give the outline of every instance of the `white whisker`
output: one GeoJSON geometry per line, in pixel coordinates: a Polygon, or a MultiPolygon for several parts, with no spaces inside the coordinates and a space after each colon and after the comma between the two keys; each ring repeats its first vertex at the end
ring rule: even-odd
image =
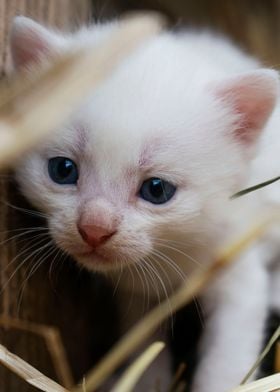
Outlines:
{"type": "MultiPolygon", "coordinates": [[[[7,286],[19,270],[27,261],[35,255],[40,252],[52,243],[52,241],[50,241],[50,242],[44,245],[32,252],[20,263],[12,274],[9,278],[5,283],[1,289],[0,294],[1,295],[7,286]]],[[[9,264],[13,263],[19,256],[20,258],[20,254],[18,254],[9,264]]]]}
{"type": "Polygon", "coordinates": [[[163,243],[158,243],[158,245],[164,248],[169,249],[175,251],[180,254],[184,256],[195,263],[196,264],[200,266],[201,266],[201,263],[188,254],[179,249],[163,243]]]}
{"type": "Polygon", "coordinates": [[[115,284],[114,290],[113,293],[113,297],[115,296],[121,280],[123,272],[123,261],[121,260],[119,261],[117,256],[116,263],[117,263],[121,264],[120,265],[120,272],[116,283],[115,284]]]}
{"type": "MultiPolygon", "coordinates": [[[[34,238],[31,239],[30,242],[31,245],[26,248],[25,248],[13,258],[3,270],[4,273],[19,257],[20,257],[24,255],[29,252],[43,242],[45,242],[46,238],[50,238],[47,236],[46,236],[34,242],[34,238]]],[[[36,236],[35,236],[36,238],[38,237],[36,236]]]]}
{"type": "Polygon", "coordinates": [[[30,215],[43,218],[48,218],[48,215],[44,213],[38,211],[25,208],[17,206],[14,205],[10,203],[5,200],[1,199],[0,202],[13,209],[24,213],[30,215]]]}
{"type": "Polygon", "coordinates": [[[164,262],[177,273],[180,278],[183,282],[185,280],[186,276],[183,272],[171,258],[162,252],[157,249],[157,250],[154,249],[151,254],[159,258],[164,262]]]}
{"type": "MultiPolygon", "coordinates": [[[[22,233],[17,234],[12,236],[12,237],[7,238],[1,242],[0,241],[0,246],[2,246],[13,240],[15,240],[19,238],[23,237],[29,234],[36,232],[36,231],[32,229],[33,230],[27,230],[22,233]]],[[[47,233],[42,233],[45,235],[47,235],[47,233]]],[[[42,230],[37,230],[40,231],[44,231],[42,230]]]]}
{"type": "MultiPolygon", "coordinates": [[[[34,264],[29,271],[27,276],[25,276],[24,280],[20,287],[19,291],[20,293],[18,301],[17,309],[17,313],[19,314],[20,306],[22,302],[24,291],[27,284],[29,280],[36,272],[48,257],[52,254],[57,250],[55,247],[51,247],[50,250],[43,254],[34,264]]],[[[43,250],[45,249],[41,249],[41,251],[43,250]]]]}

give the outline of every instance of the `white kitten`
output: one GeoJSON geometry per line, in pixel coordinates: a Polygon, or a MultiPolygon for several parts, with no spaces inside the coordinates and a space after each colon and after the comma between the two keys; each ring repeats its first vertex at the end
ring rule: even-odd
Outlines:
{"type": "MultiPolygon", "coordinates": [[[[122,294],[134,290],[137,296],[143,296],[142,280],[144,275],[149,289],[149,300],[153,303],[157,296],[167,295],[182,283],[182,278],[199,266],[195,263],[209,263],[218,248],[262,209],[262,203],[274,202],[271,192],[279,189],[276,184],[272,188],[236,201],[230,201],[230,195],[246,185],[247,181],[263,180],[279,173],[278,157],[280,149],[279,122],[279,110],[275,110],[268,124],[278,96],[278,76],[274,71],[261,68],[255,60],[242,53],[225,40],[206,33],[183,32],[179,33],[166,32],[148,41],[126,59],[74,115],[64,129],[60,129],[57,135],[25,158],[16,173],[23,193],[38,208],[47,213],[50,232],[57,245],[91,270],[114,271],[116,282],[122,276],[118,287],[122,294]],[[263,151],[251,165],[264,129],[263,151]],[[127,272],[126,265],[130,265],[131,277],[127,272]]],[[[264,251],[266,243],[259,243],[243,255],[239,262],[214,283],[201,297],[207,317],[201,348],[202,357],[194,381],[192,392],[224,392],[238,384],[254,362],[261,347],[269,300],[266,259],[273,254],[264,251]]],[[[118,27],[117,23],[99,25],[84,29],[72,35],[63,35],[50,31],[23,17],[15,19],[11,40],[11,48],[16,68],[27,67],[35,61],[42,61],[52,55],[84,46],[92,50],[111,36],[118,27]]],[[[137,318],[141,317],[142,307],[135,309],[137,318]]],[[[128,307],[127,299],[122,305],[128,307]]]]}

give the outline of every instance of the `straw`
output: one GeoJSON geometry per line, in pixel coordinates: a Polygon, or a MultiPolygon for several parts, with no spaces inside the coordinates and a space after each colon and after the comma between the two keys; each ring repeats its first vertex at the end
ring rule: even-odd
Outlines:
{"type": "Polygon", "coordinates": [[[145,40],[151,37],[160,31],[163,25],[163,20],[157,13],[152,13],[128,17],[120,23],[111,39],[106,43],[92,50],[91,48],[62,56],[54,65],[46,70],[40,70],[36,73],[20,75],[7,86],[7,82],[0,87],[0,167],[10,164],[23,153],[36,146],[38,142],[67,119],[75,107],[80,104],[87,94],[92,93],[97,86],[109,76],[117,65],[145,40]]]}
{"type": "MultiPolygon", "coordinates": [[[[262,222],[255,225],[236,241],[225,249],[215,261],[215,262],[205,267],[198,271],[189,279],[188,283],[179,288],[175,294],[151,311],[139,322],[115,345],[104,359],[86,376],[87,382],[87,392],[91,392],[98,388],[109,375],[120,366],[122,362],[138,348],[140,344],[148,338],[165,319],[169,317],[170,313],[170,308],[175,312],[191,301],[210,281],[221,270],[232,263],[240,253],[246,249],[253,241],[260,237],[272,222],[274,217],[262,221],[262,222]]],[[[79,386],[73,389],[73,392],[82,392],[82,387],[79,386]]]]}
{"type": "Polygon", "coordinates": [[[277,176],[277,177],[255,185],[248,188],[242,190],[232,195],[231,198],[232,199],[238,198],[247,194],[255,191],[262,188],[274,183],[280,180],[280,176],[277,176]]]}
{"type": "Polygon", "coordinates": [[[14,354],[7,350],[4,346],[0,345],[0,363],[1,363],[24,380],[29,384],[37,388],[42,391],[49,392],[70,392],[58,384],[44,375],[36,369],[26,362],[14,354]]]}
{"type": "Polygon", "coordinates": [[[278,339],[280,335],[280,324],[270,339],[265,348],[260,355],[252,367],[244,378],[241,382],[241,385],[246,383],[251,376],[255,371],[266,356],[270,351],[272,347],[278,339]]]}
{"type": "Polygon", "coordinates": [[[280,391],[280,373],[267,377],[261,379],[250,383],[246,385],[240,386],[230,391],[231,392],[275,392],[280,391]]]}
{"type": "Polygon", "coordinates": [[[155,359],[163,349],[166,345],[162,342],[155,342],[148,347],[126,370],[121,378],[113,388],[111,392],[131,392],[144,372],[148,367],[155,359]]]}
{"type": "Polygon", "coordinates": [[[32,323],[28,321],[10,318],[11,317],[0,316],[0,325],[1,325],[7,328],[12,328],[32,333],[41,336],[45,339],[46,345],[49,352],[55,369],[59,380],[65,387],[69,388],[73,386],[74,382],[70,367],[67,358],[65,350],[62,342],[60,334],[57,328],[39,324],[32,323]]]}

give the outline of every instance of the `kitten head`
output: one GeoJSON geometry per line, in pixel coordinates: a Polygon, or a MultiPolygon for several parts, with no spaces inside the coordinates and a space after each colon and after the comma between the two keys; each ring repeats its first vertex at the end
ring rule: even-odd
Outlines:
{"type": "MultiPolygon", "coordinates": [[[[259,137],[274,107],[278,92],[278,81],[275,71],[259,69],[242,74],[218,67],[215,59],[209,59],[196,51],[196,44],[188,48],[187,38],[166,33],[146,43],[129,56],[74,114],[62,130],[32,153],[25,157],[15,173],[24,195],[38,208],[47,214],[50,233],[58,246],[70,254],[79,262],[92,269],[106,270],[121,267],[126,263],[137,263],[145,257],[157,263],[174,247],[178,250],[173,254],[179,257],[180,243],[193,245],[198,238],[207,238],[214,233],[228,205],[230,195],[238,190],[245,178],[259,137]]],[[[93,50],[95,45],[110,36],[117,24],[93,28],[68,36],[59,35],[21,17],[16,23],[12,36],[11,46],[16,67],[25,67],[43,57],[84,45],[93,50]]],[[[218,42],[222,46],[228,49],[228,43],[218,42]]],[[[243,57],[237,52],[242,64],[243,57]]]]}

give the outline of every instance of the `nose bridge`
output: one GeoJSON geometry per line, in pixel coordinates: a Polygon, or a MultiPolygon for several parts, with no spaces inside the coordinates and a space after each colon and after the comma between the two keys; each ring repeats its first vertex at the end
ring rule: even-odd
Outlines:
{"type": "Polygon", "coordinates": [[[94,226],[98,227],[103,228],[109,231],[115,231],[120,221],[120,217],[115,206],[110,202],[106,200],[102,199],[95,200],[90,200],[85,203],[82,207],[80,218],[80,224],[87,226],[94,226]]]}

